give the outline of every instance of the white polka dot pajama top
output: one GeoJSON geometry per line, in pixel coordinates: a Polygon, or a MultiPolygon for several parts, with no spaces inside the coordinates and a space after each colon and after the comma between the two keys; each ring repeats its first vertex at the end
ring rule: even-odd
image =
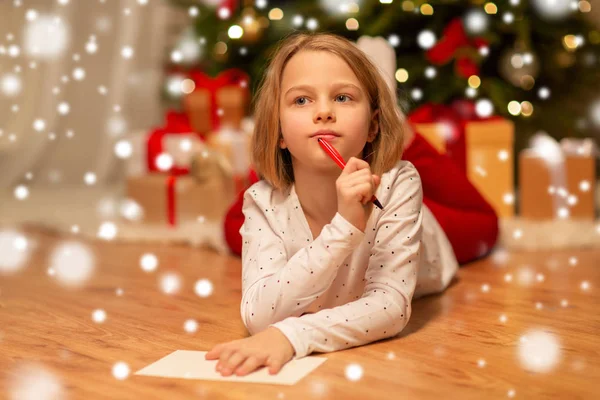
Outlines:
{"type": "Polygon", "coordinates": [[[430,211],[423,203],[420,176],[411,162],[402,159],[390,170],[382,175],[380,185],[375,194],[384,206],[384,211],[374,207],[363,233],[338,213],[322,230],[318,238],[313,238],[293,185],[285,191],[276,190],[263,179],[245,190],[243,204],[244,223],[240,229],[242,237],[242,290],[241,317],[250,334],[255,334],[271,326],[281,330],[294,347],[296,360],[315,352],[329,352],[361,345],[397,335],[406,326],[411,314],[411,300],[424,295],[444,291],[459,267],[448,239],[430,211]]]}

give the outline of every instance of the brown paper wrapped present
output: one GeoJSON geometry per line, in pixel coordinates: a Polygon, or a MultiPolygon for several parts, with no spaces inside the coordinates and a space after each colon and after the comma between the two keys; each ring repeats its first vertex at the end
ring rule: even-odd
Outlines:
{"type": "Polygon", "coordinates": [[[205,144],[211,149],[219,152],[225,156],[232,166],[234,174],[246,174],[250,164],[250,157],[251,133],[240,130],[223,129],[218,132],[212,132],[205,136],[205,144]]]}
{"type": "Polygon", "coordinates": [[[218,177],[224,180],[230,180],[233,175],[233,170],[229,161],[226,156],[219,152],[208,147],[193,155],[191,163],[191,169],[190,174],[195,178],[197,182],[202,183],[209,181],[218,177]]]}
{"type": "Polygon", "coordinates": [[[519,196],[520,214],[523,218],[533,220],[547,220],[557,218],[587,219],[592,220],[596,217],[595,202],[596,169],[595,160],[595,145],[589,138],[583,141],[569,138],[563,139],[559,145],[553,138],[543,135],[536,138],[538,145],[534,148],[523,150],[519,155],[519,177],[520,185],[519,196]]]}
{"type": "Polygon", "coordinates": [[[232,179],[225,179],[217,175],[200,183],[192,175],[172,176],[161,174],[150,174],[150,175],[127,178],[126,192],[128,198],[139,204],[143,211],[143,222],[176,225],[180,222],[194,220],[202,217],[206,220],[218,222],[222,221],[235,196],[233,183],[232,179]]]}
{"type": "Polygon", "coordinates": [[[217,115],[219,119],[219,127],[238,129],[241,127],[241,123],[247,112],[247,101],[244,89],[237,87],[224,87],[217,92],[216,99],[216,105],[212,105],[211,94],[206,90],[200,89],[189,94],[184,98],[184,102],[187,114],[194,131],[203,134],[212,130],[217,126],[211,118],[211,107],[217,107],[217,115]]]}
{"type": "Polygon", "coordinates": [[[251,167],[251,140],[252,132],[247,130],[241,130],[223,129],[218,132],[212,132],[205,136],[205,143],[210,149],[223,155],[231,166],[232,170],[232,175],[235,182],[236,192],[238,192],[247,186],[245,181],[248,175],[248,172],[251,167]]]}
{"type": "Polygon", "coordinates": [[[180,168],[190,168],[193,156],[198,153],[207,148],[204,142],[194,133],[187,134],[165,134],[162,139],[163,147],[163,152],[171,156],[174,165],[180,168]]]}
{"type": "Polygon", "coordinates": [[[183,103],[191,125],[195,132],[202,133],[212,130],[213,125],[211,114],[211,103],[212,105],[211,94],[205,90],[198,90],[186,95],[183,100],[183,103]]]}
{"type": "Polygon", "coordinates": [[[183,102],[186,113],[195,132],[202,134],[222,128],[240,129],[243,118],[247,115],[249,102],[249,79],[246,73],[237,69],[232,69],[221,72],[216,78],[210,77],[199,71],[189,74],[195,83],[195,90],[184,97],[183,102]]]}
{"type": "Polygon", "coordinates": [[[514,215],[514,198],[513,157],[514,125],[512,121],[502,119],[486,121],[472,121],[467,123],[465,128],[467,176],[471,182],[491,205],[500,217],[510,217],[514,215]]]}

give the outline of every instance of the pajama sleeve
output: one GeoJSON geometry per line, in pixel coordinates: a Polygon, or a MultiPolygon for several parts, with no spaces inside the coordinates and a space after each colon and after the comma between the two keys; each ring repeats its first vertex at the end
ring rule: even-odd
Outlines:
{"type": "Polygon", "coordinates": [[[284,333],[295,349],[295,359],[301,358],[315,351],[322,352],[330,352],[361,345],[396,335],[405,327],[411,314],[411,301],[415,290],[420,257],[422,230],[422,192],[420,178],[414,166],[408,162],[400,170],[395,180],[387,185],[393,192],[384,208],[376,227],[376,232],[373,238],[373,247],[365,277],[365,287],[361,298],[343,305],[306,315],[289,317],[273,325],[284,333]]]}
{"type": "Polygon", "coordinates": [[[366,235],[337,213],[329,224],[324,226],[320,235],[312,242],[307,244],[288,259],[281,235],[291,234],[291,232],[275,232],[268,216],[272,210],[269,206],[269,189],[266,182],[261,181],[249,188],[244,195],[243,210],[246,219],[240,230],[242,237],[242,290],[241,317],[248,331],[252,334],[262,331],[271,324],[291,316],[300,316],[317,297],[325,292],[335,278],[340,265],[366,235]]]}

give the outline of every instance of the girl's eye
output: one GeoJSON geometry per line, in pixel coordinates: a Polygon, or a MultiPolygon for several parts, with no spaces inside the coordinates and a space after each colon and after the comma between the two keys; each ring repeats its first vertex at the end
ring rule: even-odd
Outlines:
{"type": "MultiPolygon", "coordinates": [[[[337,99],[344,98],[348,100],[349,100],[349,96],[345,95],[339,95],[335,98],[337,99]]],[[[343,101],[341,102],[345,102],[347,101],[343,101]]]]}
{"type": "Polygon", "coordinates": [[[297,102],[300,100],[306,100],[306,98],[304,97],[301,97],[297,98],[295,101],[294,100],[295,104],[300,105],[304,105],[305,103],[306,102],[300,103],[297,102]]]}

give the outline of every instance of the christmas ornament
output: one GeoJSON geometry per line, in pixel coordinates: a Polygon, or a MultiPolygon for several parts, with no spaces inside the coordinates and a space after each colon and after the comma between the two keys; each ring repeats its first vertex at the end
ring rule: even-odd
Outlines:
{"type": "Polygon", "coordinates": [[[514,49],[507,50],[502,56],[501,55],[499,69],[503,78],[515,86],[528,90],[532,88],[538,75],[540,68],[537,57],[531,52],[521,52],[514,49]]]}

